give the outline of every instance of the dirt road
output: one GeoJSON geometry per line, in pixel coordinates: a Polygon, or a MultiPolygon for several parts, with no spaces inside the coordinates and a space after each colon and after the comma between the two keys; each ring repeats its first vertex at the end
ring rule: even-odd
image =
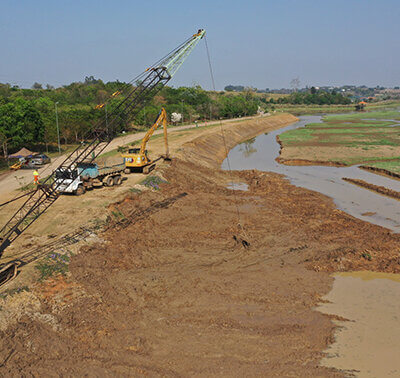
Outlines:
{"type": "MultiPolygon", "coordinates": [[[[157,172],[167,181],[160,190],[126,195],[108,208],[121,216],[109,220],[108,229],[99,235],[98,243],[86,246],[71,261],[68,275],[38,284],[34,288],[3,300],[0,325],[0,375],[181,376],[344,376],[343,372],[319,366],[325,347],[331,343],[334,327],[329,317],[313,310],[319,299],[330,290],[332,279],[325,271],[364,268],[399,272],[400,237],[383,228],[363,222],[337,210],[331,200],[314,192],[293,186],[279,175],[254,171],[228,173],[217,168],[225,155],[223,141],[215,129],[177,148],[180,157],[160,167],[157,172]],[[225,186],[232,180],[247,183],[250,190],[233,192],[225,186]],[[238,229],[237,209],[244,229],[238,229]],[[372,259],[362,258],[366,250],[372,259]]],[[[295,121],[288,116],[263,123],[238,124],[225,135],[228,148],[258,133],[295,121]]]]}
{"type": "MultiPolygon", "coordinates": [[[[24,170],[12,171],[0,176],[0,202],[4,202],[11,198],[15,197],[14,191],[23,186],[33,182],[33,176],[32,174],[33,170],[28,169],[24,170]]],[[[146,132],[138,132],[140,133],[129,134],[116,138],[107,146],[103,152],[104,153],[117,149],[118,146],[124,146],[136,141],[142,140],[146,132]]],[[[53,158],[51,163],[42,167],[38,168],[39,173],[42,178],[47,176],[61,164],[67,155],[63,154],[58,157],[53,158]]],[[[245,117],[243,118],[232,119],[226,120],[209,122],[205,125],[227,124],[237,121],[256,119],[260,117],[245,117]]],[[[176,133],[185,130],[196,128],[196,124],[192,124],[188,125],[178,126],[168,128],[168,133],[176,133]]],[[[164,132],[162,129],[155,131],[153,135],[158,135],[164,132]]],[[[204,126],[204,123],[199,123],[198,127],[204,126]]]]}

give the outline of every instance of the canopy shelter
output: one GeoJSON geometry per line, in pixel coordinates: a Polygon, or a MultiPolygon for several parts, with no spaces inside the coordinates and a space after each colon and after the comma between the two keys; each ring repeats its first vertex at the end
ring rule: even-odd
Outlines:
{"type": "Polygon", "coordinates": [[[31,157],[36,154],[38,153],[34,152],[33,152],[25,148],[22,148],[17,152],[13,154],[8,156],[8,158],[27,158],[31,157]]]}

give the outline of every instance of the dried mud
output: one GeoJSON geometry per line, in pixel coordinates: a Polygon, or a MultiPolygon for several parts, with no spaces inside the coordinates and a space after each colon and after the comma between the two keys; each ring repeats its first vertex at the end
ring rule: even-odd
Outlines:
{"type": "MultiPolygon", "coordinates": [[[[131,195],[113,206],[122,214],[118,222],[110,223],[107,231],[101,235],[105,242],[85,247],[72,260],[68,277],[60,277],[37,286],[32,293],[40,302],[40,311],[35,301],[35,315],[25,313],[18,322],[0,333],[0,375],[13,375],[164,376],[343,376],[343,372],[318,365],[324,350],[333,340],[334,326],[329,317],[313,310],[320,298],[330,290],[332,279],[326,272],[355,269],[400,272],[400,237],[380,227],[366,223],[337,210],[331,200],[317,193],[293,186],[280,175],[255,171],[231,172],[222,171],[217,167],[227,153],[219,133],[192,140],[178,158],[158,171],[168,181],[160,190],[131,195]],[[233,191],[225,187],[232,180],[248,183],[249,191],[233,191]],[[238,228],[237,208],[244,229],[238,228]],[[243,248],[242,239],[250,243],[250,248],[243,248]]],[[[226,143],[229,148],[251,133],[243,123],[233,134],[226,134],[226,143]]],[[[254,126],[253,133],[260,133],[262,126],[254,126]]],[[[281,120],[282,126],[291,120],[281,120]]]]}
{"type": "Polygon", "coordinates": [[[345,164],[340,162],[323,160],[312,160],[295,158],[286,159],[281,156],[284,152],[285,148],[282,142],[279,137],[278,135],[276,138],[277,143],[280,145],[280,149],[279,156],[275,159],[278,163],[287,165],[292,166],[311,166],[318,165],[323,166],[344,167],[347,165],[345,164]]]}

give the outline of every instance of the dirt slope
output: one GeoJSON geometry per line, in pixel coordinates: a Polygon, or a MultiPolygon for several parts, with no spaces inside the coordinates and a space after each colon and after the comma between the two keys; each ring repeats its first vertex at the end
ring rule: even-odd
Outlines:
{"type": "MultiPolygon", "coordinates": [[[[226,183],[232,179],[229,173],[210,166],[219,164],[225,153],[218,133],[196,139],[183,147],[191,161],[176,159],[170,164],[159,168],[159,172],[169,183],[161,185],[161,191],[148,191],[139,195],[133,193],[111,207],[122,214],[118,221],[111,222],[107,231],[99,236],[106,241],[85,248],[71,260],[69,275],[38,285],[33,291],[21,294],[26,311],[17,324],[6,327],[0,334],[0,375],[12,375],[169,376],[340,376],[344,374],[318,366],[323,350],[332,341],[333,325],[328,317],[312,310],[320,297],[330,289],[332,279],[322,270],[364,268],[398,271],[398,255],[400,237],[382,228],[362,222],[336,210],[331,200],[316,193],[292,186],[278,174],[251,172],[232,172],[234,179],[249,183],[249,192],[226,190],[226,183]],[[245,232],[238,230],[237,207],[245,232]],[[363,251],[370,251],[372,260],[362,258],[363,251]],[[215,164],[207,158],[213,154],[218,157],[215,164]],[[242,247],[242,238],[251,244],[249,248],[242,247]]],[[[236,132],[225,136],[228,147],[251,136],[248,125],[242,124],[236,132]]]]}

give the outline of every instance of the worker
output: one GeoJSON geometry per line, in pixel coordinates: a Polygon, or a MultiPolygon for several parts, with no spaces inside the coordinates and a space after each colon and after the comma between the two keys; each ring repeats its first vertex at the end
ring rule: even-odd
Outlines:
{"type": "Polygon", "coordinates": [[[38,185],[39,183],[39,174],[36,169],[35,169],[33,173],[34,179],[34,184],[38,185]]]}

